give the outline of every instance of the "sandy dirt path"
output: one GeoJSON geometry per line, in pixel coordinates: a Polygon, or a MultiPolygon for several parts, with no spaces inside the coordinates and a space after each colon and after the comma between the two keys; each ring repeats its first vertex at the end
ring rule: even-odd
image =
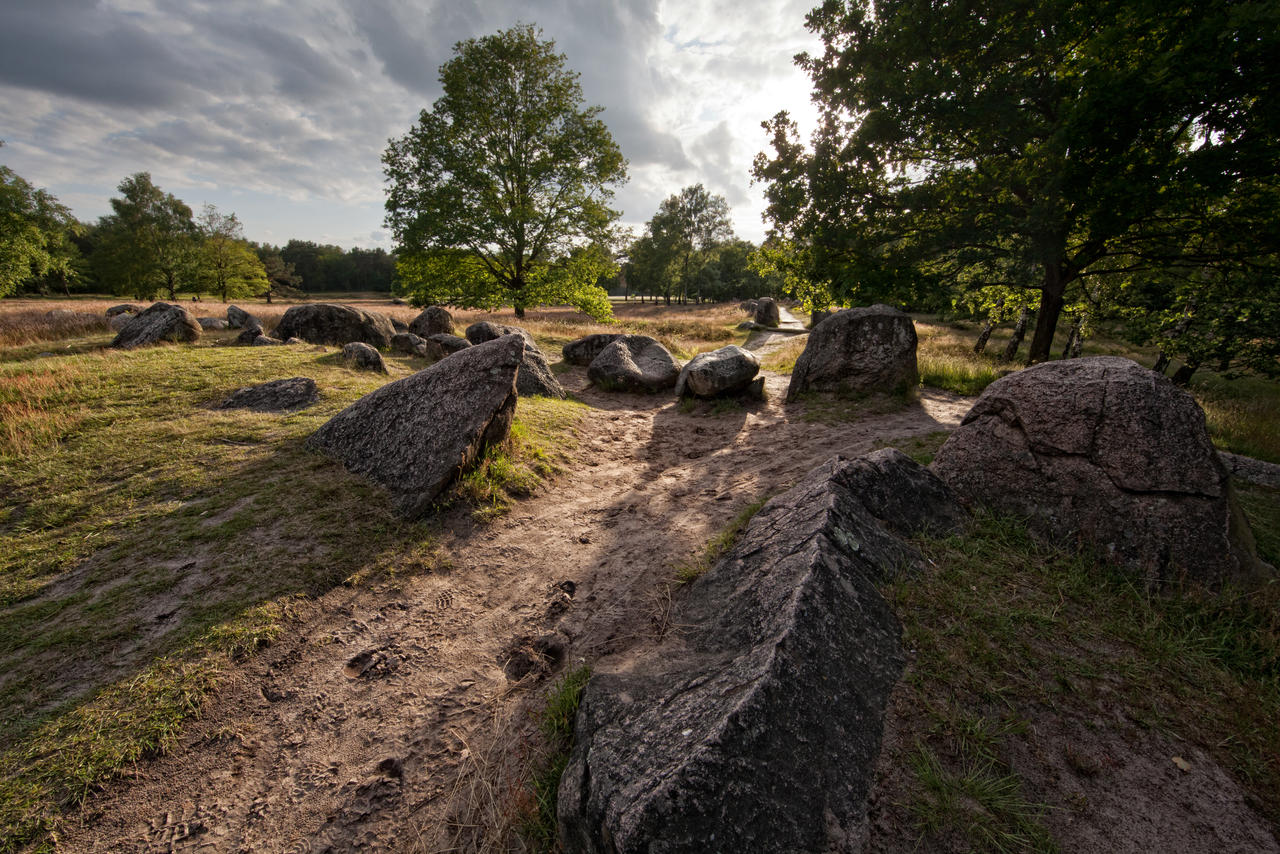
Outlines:
{"type": "MultiPolygon", "coordinates": [[[[462,512],[451,515],[441,546],[446,564],[434,571],[362,588],[343,588],[298,606],[293,631],[244,666],[170,755],[145,763],[89,803],[59,834],[60,851],[251,851],[256,852],[502,850],[484,830],[469,832],[461,825],[498,823],[475,793],[489,785],[479,758],[520,749],[520,733],[533,731],[530,714],[557,667],[539,667],[519,678],[521,658],[511,659],[521,640],[554,634],[565,647],[565,662],[598,660],[656,636],[672,594],[674,566],[699,552],[707,540],[757,497],[778,493],[833,454],[857,455],[886,440],[954,428],[972,401],[926,389],[918,402],[898,411],[835,424],[804,420],[804,405],[783,406],[787,377],[767,376],[769,402],[712,416],[706,406],[685,414],[673,398],[601,393],[589,387],[582,368],[561,376],[567,388],[593,408],[578,429],[579,446],[569,471],[495,523],[476,525],[462,512]]],[[[502,811],[510,797],[497,791],[487,808],[502,811]]]]}

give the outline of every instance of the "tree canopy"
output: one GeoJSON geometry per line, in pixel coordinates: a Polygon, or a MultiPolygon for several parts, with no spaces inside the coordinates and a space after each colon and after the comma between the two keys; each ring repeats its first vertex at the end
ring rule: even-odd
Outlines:
{"type": "Polygon", "coordinates": [[[829,281],[836,294],[905,293],[993,287],[1034,291],[1040,305],[1030,360],[1046,359],[1062,308],[1099,280],[1210,269],[1238,276],[1275,268],[1278,200],[1275,164],[1280,157],[1280,6],[1265,0],[1054,0],[1033,4],[1001,0],[962,4],[909,0],[829,0],[809,14],[808,26],[823,39],[823,53],[798,59],[813,79],[822,122],[808,148],[785,112],[767,123],[775,154],[757,157],[754,173],[763,182],[777,236],[804,248],[813,278],[829,281]],[[1197,234],[1253,233],[1255,241],[1199,240],[1197,234]]]}
{"type": "Polygon", "coordinates": [[[201,240],[196,262],[197,270],[196,281],[225,302],[235,298],[260,295],[268,291],[269,286],[265,269],[257,254],[244,238],[242,225],[234,213],[221,214],[214,205],[205,205],[196,223],[201,240]]]}
{"type": "Polygon", "coordinates": [[[139,172],[123,180],[117,187],[122,196],[109,200],[114,212],[99,221],[99,245],[92,259],[100,278],[117,293],[131,295],[139,299],[152,299],[161,290],[167,291],[169,299],[176,300],[178,287],[189,285],[196,272],[197,230],[190,207],[170,193],[166,193],[154,184],[149,173],[139,172]]]}
{"type": "Polygon", "coordinates": [[[74,248],[69,239],[79,226],[69,210],[47,191],[35,187],[5,166],[0,165],[0,298],[12,293],[26,280],[57,271],[66,276],[72,273],[70,262],[74,248]]]}
{"type": "Polygon", "coordinates": [[[747,250],[743,250],[740,242],[734,241],[727,200],[721,195],[710,193],[701,183],[684,188],[664,200],[655,214],[646,224],[644,234],[632,243],[628,253],[628,282],[640,291],[662,295],[669,305],[674,297],[683,303],[691,293],[696,298],[724,296],[727,274],[734,285],[756,275],[746,267],[747,250]]]}
{"type": "Polygon", "coordinates": [[[611,269],[611,226],[619,214],[608,206],[615,187],[626,180],[626,161],[600,118],[601,107],[585,107],[577,74],[566,67],[566,58],[533,26],[520,26],[454,45],[454,57],[439,69],[444,93],[403,137],[391,140],[383,158],[387,180],[386,223],[396,236],[400,287],[419,301],[432,302],[447,294],[458,305],[513,305],[518,315],[527,307],[553,298],[605,315],[608,304],[596,283],[601,273],[611,269]]]}

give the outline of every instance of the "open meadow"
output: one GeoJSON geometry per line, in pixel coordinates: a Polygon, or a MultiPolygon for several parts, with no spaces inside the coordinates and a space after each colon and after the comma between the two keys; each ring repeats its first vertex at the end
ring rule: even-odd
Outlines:
{"type": "MultiPolygon", "coordinates": [[[[302,841],[337,850],[555,850],[554,801],[584,675],[676,632],[671,609],[763,504],[835,454],[853,456],[890,445],[927,464],[985,386],[1019,366],[972,353],[977,324],[916,316],[922,386],[895,400],[782,402],[806,336],[765,341],[736,328],[745,315],[735,306],[614,303],[616,322],[604,325],[570,309],[530,309],[525,317],[454,310],[457,327],[488,319],[530,331],[570,398],[520,398],[511,432],[419,522],[397,518],[382,490],[303,446],[308,436],[361,395],[427,367],[424,358],[385,354],[388,376],[349,369],[334,346],[233,347],[236,331],[206,332],[197,343],[112,351],[106,299],[4,300],[0,312],[0,850],[285,850],[302,841]],[[681,362],[731,343],[756,349],[764,368],[766,400],[683,404],[668,394],[605,393],[559,356],[562,345],[589,334],[624,331],[657,337],[681,362]],[[217,408],[237,388],[296,375],[316,380],[318,404],[284,415],[217,408]]],[[[893,697],[871,812],[870,851],[1096,851],[1108,821],[1135,825],[1126,837],[1193,851],[1275,843],[1280,811],[1280,590],[1219,597],[1193,587],[1153,591],[1096,561],[1034,539],[1017,520],[980,514],[967,534],[913,540],[933,569],[883,585],[902,623],[911,659],[893,697]]],[[[1202,370],[1191,385],[1219,449],[1280,464],[1280,384],[1251,377],[1227,379],[1202,370]]],[[[1240,481],[1234,484],[1264,560],[1280,565],[1280,491],[1240,481]]],[[[1155,356],[1101,335],[1085,344],[1085,355],[1125,355],[1149,367],[1155,356]]],[[[368,297],[346,302],[409,323],[419,310],[368,297]]],[[[271,329],[290,306],[241,302],[271,329]]],[[[191,304],[199,315],[226,316],[224,303],[191,304]]]]}

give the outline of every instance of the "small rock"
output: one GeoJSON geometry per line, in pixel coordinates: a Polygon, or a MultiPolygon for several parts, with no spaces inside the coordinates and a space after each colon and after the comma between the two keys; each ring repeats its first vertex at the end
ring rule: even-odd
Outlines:
{"type": "Polygon", "coordinates": [[[352,342],[344,345],[342,351],[343,360],[356,369],[387,373],[387,369],[379,351],[369,345],[362,342],[352,342]]]}
{"type": "Polygon", "coordinates": [[[306,377],[293,378],[277,380],[254,386],[239,389],[223,401],[218,408],[223,409],[241,408],[265,412],[298,410],[314,404],[319,398],[318,390],[314,380],[306,377]]]}
{"type": "Polygon", "coordinates": [[[425,338],[438,334],[453,335],[455,331],[452,316],[448,310],[440,306],[429,306],[420,313],[409,325],[408,331],[425,338]]]}

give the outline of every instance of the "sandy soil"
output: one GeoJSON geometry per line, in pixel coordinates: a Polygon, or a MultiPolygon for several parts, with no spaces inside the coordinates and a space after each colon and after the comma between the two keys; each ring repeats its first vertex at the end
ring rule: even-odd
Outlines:
{"type": "Polygon", "coordinates": [[[606,394],[589,387],[583,368],[561,375],[565,386],[593,408],[580,427],[573,466],[542,493],[519,503],[507,517],[480,527],[460,511],[446,520],[444,569],[366,588],[342,589],[298,606],[295,631],[249,662],[198,721],[188,727],[177,751],[142,765],[97,797],[60,830],[59,848],[70,851],[297,851],[503,849],[488,830],[511,819],[510,783],[536,728],[530,716],[550,678],[568,663],[616,654],[663,631],[676,565],[699,552],[707,540],[755,498],[780,492],[833,454],[857,455],[881,441],[953,428],[970,406],[967,399],[926,389],[919,402],[898,411],[841,424],[805,421],[803,405],[783,406],[787,377],[767,376],[768,402],[712,416],[707,405],[684,414],[672,397],[606,394]],[[550,660],[523,654],[541,636],[553,640],[550,660]]]}

